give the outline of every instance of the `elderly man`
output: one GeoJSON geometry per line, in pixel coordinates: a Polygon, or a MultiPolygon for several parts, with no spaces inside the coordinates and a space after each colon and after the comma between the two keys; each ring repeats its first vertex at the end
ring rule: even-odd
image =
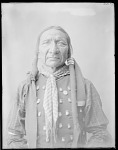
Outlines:
{"type": "Polygon", "coordinates": [[[106,128],[107,128],[108,120],[103,112],[100,98],[95,88],[91,82],[83,77],[79,67],[75,60],[71,58],[72,48],[70,38],[64,29],[58,26],[52,26],[45,29],[40,35],[38,39],[36,52],[36,56],[33,65],[33,69],[29,74],[27,80],[23,81],[20,85],[18,89],[17,95],[15,99],[15,103],[14,108],[10,117],[8,129],[9,136],[8,141],[8,148],[52,148],[93,147],[101,147],[108,146],[111,142],[111,137],[108,132],[106,128]],[[92,134],[88,140],[87,136],[87,132],[92,134]],[[37,65],[38,61],[40,62],[40,65],[37,65]]]}

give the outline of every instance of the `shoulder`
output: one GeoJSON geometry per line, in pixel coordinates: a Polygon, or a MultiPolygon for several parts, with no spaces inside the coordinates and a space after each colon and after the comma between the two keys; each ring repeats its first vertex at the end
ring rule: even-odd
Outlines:
{"type": "Polygon", "coordinates": [[[36,76],[35,77],[32,73],[32,72],[29,71],[27,74],[27,76],[25,80],[21,81],[18,87],[20,89],[24,88],[30,85],[31,85],[32,81],[33,82],[35,83],[38,79],[39,77],[39,73],[38,71],[36,76]]]}
{"type": "Polygon", "coordinates": [[[35,83],[37,79],[37,78],[33,76],[31,72],[28,72],[27,75],[26,79],[20,82],[17,89],[17,92],[21,99],[23,98],[21,97],[25,97],[28,93],[29,88],[33,83],[35,86],[35,83]]]}

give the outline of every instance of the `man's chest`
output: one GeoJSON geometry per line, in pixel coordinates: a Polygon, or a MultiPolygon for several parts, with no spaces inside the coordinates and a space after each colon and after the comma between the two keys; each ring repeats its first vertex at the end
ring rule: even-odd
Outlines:
{"type": "MultiPolygon", "coordinates": [[[[73,140],[73,126],[72,109],[71,91],[70,82],[70,76],[68,75],[56,81],[57,88],[58,94],[58,117],[56,125],[57,134],[58,140],[62,142],[62,143],[68,141],[68,142],[73,140]]],[[[37,93],[36,91],[37,97],[37,111],[38,129],[38,136],[43,135],[45,135],[45,113],[43,105],[44,101],[44,96],[46,88],[46,84],[47,80],[46,77],[45,77],[41,75],[39,79],[36,84],[37,93]]]]}

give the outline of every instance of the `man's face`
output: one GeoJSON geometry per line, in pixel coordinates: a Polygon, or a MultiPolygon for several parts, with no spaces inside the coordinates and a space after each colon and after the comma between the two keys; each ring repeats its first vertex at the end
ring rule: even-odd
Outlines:
{"type": "Polygon", "coordinates": [[[67,41],[66,36],[64,33],[59,30],[54,29],[50,29],[50,30],[45,31],[42,35],[40,39],[39,50],[40,54],[39,54],[43,60],[42,60],[47,66],[52,67],[56,67],[56,68],[64,64],[66,60],[68,57],[68,45],[67,41]]]}

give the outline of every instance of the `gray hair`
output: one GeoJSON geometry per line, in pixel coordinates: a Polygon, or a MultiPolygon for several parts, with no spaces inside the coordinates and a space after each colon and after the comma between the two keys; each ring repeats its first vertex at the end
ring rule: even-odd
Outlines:
{"type": "Polygon", "coordinates": [[[53,29],[59,30],[65,34],[66,36],[67,41],[69,49],[68,50],[68,58],[70,58],[72,54],[72,49],[71,40],[68,34],[62,27],[58,26],[50,26],[46,28],[39,34],[36,45],[36,53],[40,52],[39,51],[39,49],[40,39],[43,33],[48,30],[53,29]]]}

